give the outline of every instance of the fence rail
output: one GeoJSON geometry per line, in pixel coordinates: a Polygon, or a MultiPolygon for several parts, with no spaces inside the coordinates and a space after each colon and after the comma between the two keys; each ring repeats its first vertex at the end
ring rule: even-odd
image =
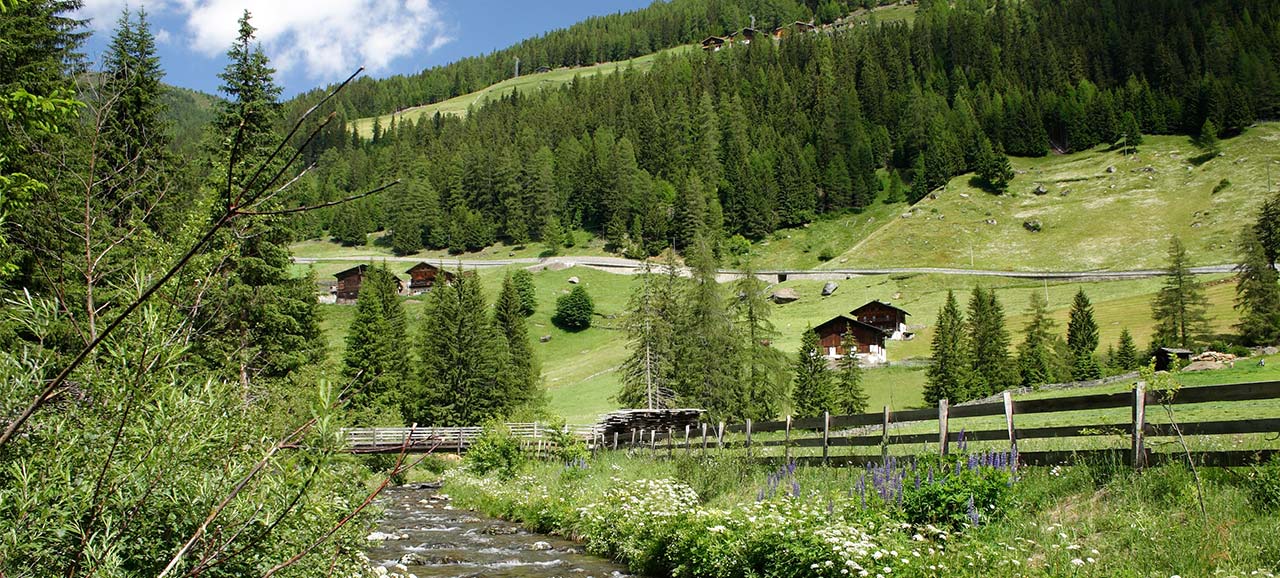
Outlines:
{"type": "MultiPolygon", "coordinates": [[[[468,449],[483,432],[483,428],[476,426],[461,426],[457,427],[425,427],[351,428],[342,430],[349,449],[355,453],[378,453],[406,451],[411,452],[434,451],[452,451],[460,453],[468,449]]],[[[566,434],[582,440],[593,448],[601,438],[598,427],[591,425],[571,425],[555,428],[546,424],[534,423],[511,423],[505,424],[510,433],[527,446],[542,450],[554,447],[556,438],[566,434]]]]}
{"type": "MultiPolygon", "coordinates": [[[[1280,381],[1186,387],[1167,398],[1165,393],[1148,391],[1140,381],[1131,392],[1087,394],[1034,400],[1015,400],[1005,391],[1002,401],[952,406],[944,399],[934,408],[892,411],[886,406],[882,412],[841,416],[829,415],[753,423],[750,419],[740,424],[701,424],[678,431],[671,429],[636,430],[604,441],[605,448],[647,448],[656,452],[745,450],[749,457],[755,449],[784,447],[783,459],[839,465],[860,464],[889,456],[891,446],[935,444],[939,453],[946,455],[957,442],[1006,442],[1023,464],[1052,464],[1083,456],[1104,457],[1139,468],[1173,459],[1185,459],[1185,455],[1151,452],[1146,437],[1196,436],[1280,433],[1280,418],[1203,420],[1177,424],[1147,422],[1147,406],[1165,404],[1176,406],[1201,403],[1240,403],[1280,399],[1280,381]],[[1086,449],[1018,452],[1018,441],[1100,436],[1121,435],[1129,437],[1129,449],[1086,449]],[[1130,420],[1122,423],[1104,423],[1081,416],[1071,425],[1017,426],[1019,416],[1128,408],[1130,420]],[[954,432],[951,419],[1004,416],[1003,427],[954,432]],[[852,455],[832,457],[832,448],[881,447],[881,455],[852,455]],[[934,431],[928,433],[894,432],[901,425],[923,426],[932,422],[934,431]],[[793,456],[792,449],[821,448],[821,456],[793,456]],[[784,433],[783,439],[752,440],[761,433],[784,433]],[[728,433],[739,438],[727,441],[728,433]]],[[[1192,452],[1196,460],[1207,465],[1240,466],[1280,454],[1274,449],[1192,452]]]]}

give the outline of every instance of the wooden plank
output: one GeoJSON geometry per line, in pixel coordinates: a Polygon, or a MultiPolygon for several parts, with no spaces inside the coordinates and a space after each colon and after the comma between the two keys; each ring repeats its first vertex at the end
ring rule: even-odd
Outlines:
{"type": "Polygon", "coordinates": [[[829,455],[830,420],[830,413],[824,410],[822,437],[822,454],[823,460],[825,463],[829,455]]]}
{"type": "Polygon", "coordinates": [[[893,412],[893,421],[896,423],[903,423],[917,421],[933,421],[937,417],[935,409],[932,408],[922,409],[893,412]]]}
{"type": "Polygon", "coordinates": [[[753,431],[757,433],[784,431],[787,423],[785,420],[780,420],[776,421],[766,421],[753,423],[753,431]]]}
{"type": "Polygon", "coordinates": [[[886,404],[883,408],[882,441],[882,458],[887,464],[888,456],[888,451],[890,443],[889,438],[889,428],[891,417],[890,408],[886,404]]]}
{"type": "MultiPolygon", "coordinates": [[[[1220,435],[1258,433],[1280,433],[1280,418],[1264,419],[1229,421],[1213,421],[1182,423],[1178,424],[1183,435],[1220,435]]],[[[1173,436],[1177,435],[1171,424],[1147,424],[1145,434],[1151,436],[1173,436]]]]}
{"type": "Polygon", "coordinates": [[[1004,406],[1003,402],[991,402],[987,403],[966,405],[954,405],[949,407],[949,417],[953,419],[960,418],[1000,415],[1004,414],[1004,406]]]}
{"type": "Polygon", "coordinates": [[[818,417],[797,419],[793,420],[792,426],[794,429],[811,430],[816,431],[821,430],[824,424],[824,418],[820,416],[818,417]]]}
{"type": "Polygon", "coordinates": [[[881,415],[878,413],[868,413],[866,414],[861,414],[841,416],[832,416],[831,421],[833,428],[837,429],[876,425],[880,423],[881,415]]]}
{"type": "Polygon", "coordinates": [[[1008,439],[1010,446],[1010,450],[1016,454],[1017,450],[1016,435],[1013,418],[1014,412],[1012,397],[1010,392],[1006,390],[1003,394],[1004,413],[1006,420],[1008,439]]]}
{"type": "Polygon", "coordinates": [[[1145,388],[1145,383],[1140,381],[1136,385],[1132,393],[1132,408],[1131,415],[1132,421],[1130,425],[1131,435],[1131,449],[1130,462],[1136,469],[1140,469],[1146,465],[1146,453],[1144,437],[1146,427],[1145,408],[1146,397],[1145,388]]]}
{"type": "Polygon", "coordinates": [[[792,417],[789,413],[786,418],[786,423],[784,443],[784,458],[789,460],[791,456],[791,435],[792,417]]]}
{"type": "Polygon", "coordinates": [[[939,453],[942,456],[947,455],[949,442],[948,435],[948,426],[949,420],[948,409],[948,400],[944,398],[939,400],[938,405],[939,453]]]}
{"type": "Polygon", "coordinates": [[[1060,398],[1020,401],[1015,402],[1014,411],[1019,414],[1046,413],[1117,408],[1126,408],[1131,406],[1131,392],[1120,392],[1111,394],[1095,394],[1060,398]]]}
{"type": "MultiPolygon", "coordinates": [[[[1280,399],[1280,381],[1247,383],[1197,387],[1184,387],[1177,392],[1171,404],[1238,401],[1246,401],[1276,399],[1280,399]]],[[[1159,399],[1148,399],[1148,403],[1160,403],[1159,399]]],[[[1157,394],[1148,397],[1156,398],[1157,394]]]]}

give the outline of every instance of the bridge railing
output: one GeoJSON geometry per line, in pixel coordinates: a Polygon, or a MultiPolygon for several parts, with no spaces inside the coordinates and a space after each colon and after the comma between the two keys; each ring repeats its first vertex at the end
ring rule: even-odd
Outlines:
{"type": "MultiPolygon", "coordinates": [[[[411,427],[349,428],[342,430],[349,448],[357,452],[393,451],[404,448],[414,451],[433,448],[443,451],[463,451],[482,435],[484,428],[477,426],[460,426],[456,427],[411,427]]],[[[592,446],[600,439],[598,426],[592,425],[568,425],[556,428],[542,422],[504,424],[512,435],[523,442],[541,448],[552,447],[555,438],[566,433],[592,446]]]]}

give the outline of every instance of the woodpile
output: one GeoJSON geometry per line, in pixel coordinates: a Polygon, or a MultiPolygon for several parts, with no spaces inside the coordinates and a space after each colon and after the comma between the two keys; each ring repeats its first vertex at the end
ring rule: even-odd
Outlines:
{"type": "Polygon", "coordinates": [[[704,411],[700,409],[629,409],[611,412],[602,416],[596,427],[606,436],[611,436],[615,431],[621,436],[625,434],[629,435],[633,429],[651,431],[655,429],[664,433],[669,429],[682,431],[687,424],[696,424],[704,411]]]}

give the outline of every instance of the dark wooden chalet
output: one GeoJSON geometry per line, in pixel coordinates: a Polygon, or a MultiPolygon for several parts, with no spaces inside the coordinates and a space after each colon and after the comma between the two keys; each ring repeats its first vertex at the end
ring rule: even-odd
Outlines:
{"type": "Polygon", "coordinates": [[[882,329],[888,333],[893,340],[901,340],[910,336],[906,326],[906,319],[910,314],[906,311],[889,303],[874,300],[854,309],[850,314],[862,322],[882,329]]]}
{"type": "Polygon", "coordinates": [[[726,38],[715,36],[710,36],[701,42],[702,47],[704,50],[712,52],[719,51],[727,42],[726,38]]]}
{"type": "Polygon", "coordinates": [[[816,25],[811,22],[805,22],[797,21],[791,24],[779,26],[772,30],[772,38],[779,39],[797,33],[812,31],[816,29],[816,25]]]}
{"type": "Polygon", "coordinates": [[[758,31],[753,28],[747,27],[735,34],[735,40],[743,44],[749,44],[754,41],[758,33],[758,31]]]}
{"type": "Polygon", "coordinates": [[[352,300],[357,299],[364,274],[369,265],[362,264],[355,267],[336,273],[337,282],[335,290],[337,300],[352,300]]]}
{"type": "Polygon", "coordinates": [[[887,355],[885,345],[888,333],[881,328],[865,323],[850,315],[840,315],[821,324],[813,329],[819,336],[819,349],[826,358],[837,359],[849,353],[841,346],[842,336],[849,332],[857,342],[858,346],[856,353],[864,364],[882,364],[887,362],[887,355]]]}
{"type": "Polygon", "coordinates": [[[434,286],[438,278],[442,278],[447,283],[453,280],[455,274],[447,270],[432,264],[425,262],[420,262],[405,272],[410,275],[409,292],[413,294],[421,293],[427,291],[434,286]]]}

